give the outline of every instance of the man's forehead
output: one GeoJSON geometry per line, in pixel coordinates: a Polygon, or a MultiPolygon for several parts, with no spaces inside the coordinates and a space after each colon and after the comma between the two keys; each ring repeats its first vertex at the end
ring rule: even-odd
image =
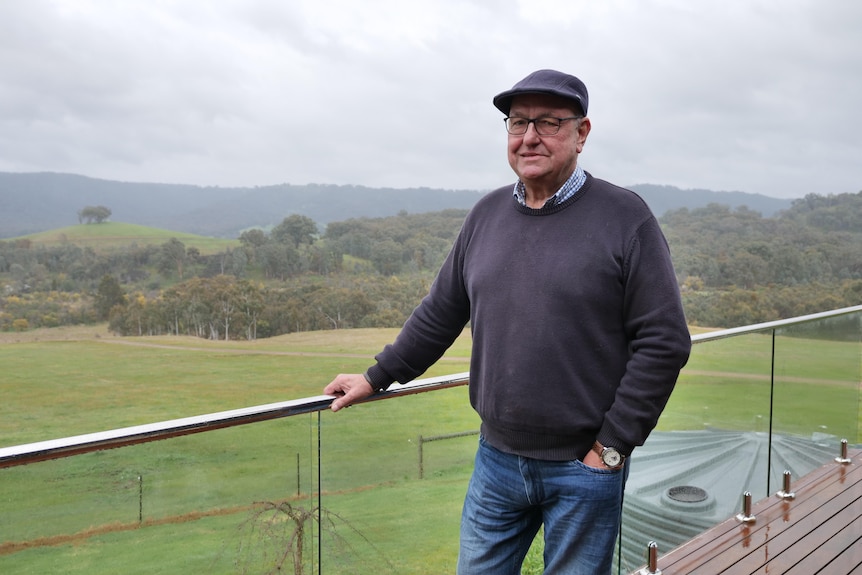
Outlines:
{"type": "Polygon", "coordinates": [[[543,94],[523,94],[515,97],[512,101],[510,112],[510,116],[521,111],[542,111],[548,113],[566,112],[570,115],[580,115],[580,107],[578,103],[573,100],[553,95],[543,94]]]}

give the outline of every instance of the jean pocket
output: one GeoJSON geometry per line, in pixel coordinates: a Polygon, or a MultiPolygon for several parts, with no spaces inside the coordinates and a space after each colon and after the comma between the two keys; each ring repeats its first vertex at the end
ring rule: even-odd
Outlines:
{"type": "Polygon", "coordinates": [[[623,467],[615,468],[610,468],[604,467],[600,468],[591,466],[586,464],[580,460],[573,460],[572,464],[579,468],[588,472],[593,473],[599,475],[613,475],[621,472],[623,467]]]}

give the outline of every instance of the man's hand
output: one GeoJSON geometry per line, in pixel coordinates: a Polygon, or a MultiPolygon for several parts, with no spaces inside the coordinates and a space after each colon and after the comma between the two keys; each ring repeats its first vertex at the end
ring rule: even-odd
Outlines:
{"type": "Polygon", "coordinates": [[[333,381],[324,388],[323,393],[327,395],[332,395],[338,398],[331,403],[331,409],[334,413],[345,407],[347,407],[372,395],[374,391],[371,386],[362,374],[339,374],[333,381]]]}
{"type": "Polygon", "coordinates": [[[604,463],[599,455],[594,451],[591,448],[583,458],[583,463],[588,466],[601,469],[609,469],[604,463]]]}

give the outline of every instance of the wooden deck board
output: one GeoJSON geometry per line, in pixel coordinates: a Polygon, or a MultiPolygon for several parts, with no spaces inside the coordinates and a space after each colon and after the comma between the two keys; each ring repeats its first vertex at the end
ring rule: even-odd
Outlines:
{"type": "MultiPolygon", "coordinates": [[[[858,547],[862,532],[862,517],[857,510],[856,517],[847,518],[852,513],[852,507],[847,507],[844,512],[835,516],[821,526],[809,536],[793,545],[779,563],[799,572],[816,572],[816,566],[825,557],[833,557],[837,560],[851,560],[844,563],[848,568],[842,570],[847,572],[862,559],[862,547],[858,547]],[[855,554],[850,552],[854,549],[860,552],[855,554]]],[[[860,500],[856,499],[851,505],[860,506],[860,500]]]]}
{"type": "MultiPolygon", "coordinates": [[[[824,561],[829,560],[833,567],[828,573],[848,573],[856,564],[852,556],[846,552],[859,540],[859,534],[862,529],[862,517],[858,517],[848,524],[840,514],[832,517],[829,522],[818,525],[802,537],[789,543],[787,547],[779,546],[782,551],[777,556],[753,565],[751,561],[740,562],[739,567],[744,572],[763,575],[770,573],[790,574],[795,573],[817,573],[824,565],[824,561]],[[747,568],[754,566],[752,571],[747,568]]],[[[789,529],[785,534],[792,535],[789,529]]]]}
{"type": "MultiPolygon", "coordinates": [[[[666,557],[666,561],[683,561],[687,564],[696,565],[699,560],[703,561],[734,546],[737,542],[740,529],[747,527],[734,520],[728,520],[687,542],[666,557]]],[[[827,485],[835,481],[835,477],[828,477],[822,474],[811,473],[805,476],[795,483],[792,487],[793,491],[801,492],[820,491],[827,485]]],[[[754,508],[761,514],[778,505],[784,513],[791,508],[789,503],[774,497],[770,497],[761,501],[754,508]]]]}
{"type": "MultiPolygon", "coordinates": [[[[747,541],[743,533],[743,546],[737,545],[729,552],[711,560],[716,564],[736,562],[735,569],[742,573],[755,573],[759,566],[773,563],[801,546],[807,549],[815,549],[847,524],[847,518],[840,518],[842,510],[846,509],[851,502],[841,495],[847,492],[840,489],[841,485],[832,484],[829,489],[818,493],[818,498],[830,497],[822,506],[814,499],[796,502],[788,502],[780,507],[786,508],[787,521],[783,517],[785,509],[778,515],[776,506],[770,510],[776,513],[754,512],[758,519],[754,526],[759,523],[760,527],[743,528],[743,532],[748,528],[753,532],[747,541]],[[792,503],[800,503],[798,507],[792,503]]],[[[714,573],[717,571],[708,567],[703,573],[714,573]]],[[[695,570],[693,574],[700,574],[702,570],[695,570]]],[[[802,557],[807,552],[801,551],[802,557]]]]}
{"type": "MultiPolygon", "coordinates": [[[[847,574],[849,575],[862,575],[862,562],[860,562],[852,571],[847,574]]],[[[825,575],[829,572],[827,571],[821,571],[822,574],[825,575]]]]}
{"type": "Polygon", "coordinates": [[[862,575],[862,450],[851,454],[852,464],[832,462],[804,476],[790,486],[796,497],[792,500],[784,500],[773,495],[754,504],[751,512],[757,519],[752,523],[744,523],[733,517],[659,558],[658,566],[663,575],[775,575],[808,575],[819,573],[826,575],[862,575]]]}

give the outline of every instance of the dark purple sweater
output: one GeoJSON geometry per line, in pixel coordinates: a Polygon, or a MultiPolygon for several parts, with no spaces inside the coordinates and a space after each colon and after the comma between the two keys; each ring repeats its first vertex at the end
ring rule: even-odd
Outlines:
{"type": "Polygon", "coordinates": [[[482,432],[490,444],[506,452],[547,460],[582,459],[595,440],[628,454],[645,440],[656,424],[690,352],[691,342],[666,241],[655,218],[639,195],[590,176],[578,194],[556,206],[532,210],[514,201],[511,186],[499,189],[483,197],[470,212],[451,251],[428,294],[407,321],[397,339],[374,358],[378,361],[368,372],[375,388],[413,380],[440,358],[469,320],[473,337],[469,390],[471,404],[482,418],[482,432]]]}

